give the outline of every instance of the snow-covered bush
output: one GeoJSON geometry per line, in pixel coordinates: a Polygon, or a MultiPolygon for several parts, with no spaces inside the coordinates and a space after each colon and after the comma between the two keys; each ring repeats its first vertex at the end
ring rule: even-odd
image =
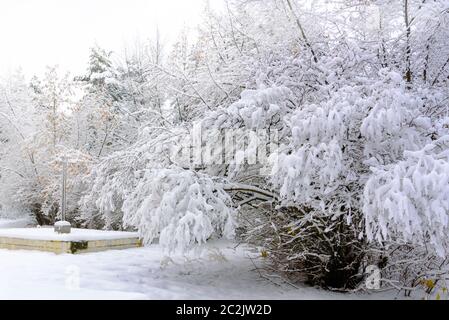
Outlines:
{"type": "Polygon", "coordinates": [[[234,215],[229,196],[216,181],[205,175],[187,170],[174,168],[170,169],[160,169],[148,170],[142,173],[142,177],[136,186],[123,203],[123,210],[124,214],[123,221],[125,226],[132,226],[138,229],[146,243],[151,243],[155,238],[159,238],[159,243],[171,250],[181,249],[183,252],[193,244],[202,244],[215,234],[229,238],[233,238],[234,232],[234,215]]]}
{"type": "MultiPolygon", "coordinates": [[[[170,165],[166,162],[167,168],[161,167],[162,154],[170,152],[151,141],[144,140],[149,137],[144,134],[143,139],[138,143],[139,147],[130,148],[127,152],[119,152],[112,155],[95,165],[85,183],[92,186],[80,202],[83,209],[83,219],[91,226],[119,229],[137,229],[146,243],[151,243],[156,239],[170,251],[179,249],[183,251],[190,248],[192,244],[200,244],[204,242],[215,234],[231,238],[234,231],[234,212],[229,196],[223,189],[224,183],[219,183],[206,175],[186,169],[170,165]]],[[[177,140],[168,136],[165,142],[177,140]]]]}
{"type": "Polygon", "coordinates": [[[394,164],[379,168],[373,168],[373,174],[366,183],[364,195],[364,210],[366,221],[368,239],[387,243],[398,238],[406,243],[421,246],[429,245],[429,249],[441,257],[446,257],[449,249],[448,237],[449,227],[449,136],[445,136],[429,144],[417,151],[405,151],[404,159],[394,164]]]}

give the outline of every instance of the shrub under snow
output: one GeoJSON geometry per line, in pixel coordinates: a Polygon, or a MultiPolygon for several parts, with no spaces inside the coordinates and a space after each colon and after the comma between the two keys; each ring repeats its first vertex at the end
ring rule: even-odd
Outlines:
{"type": "Polygon", "coordinates": [[[423,149],[416,151],[405,151],[403,160],[383,168],[373,168],[373,174],[369,179],[365,187],[364,198],[364,211],[366,222],[368,239],[382,243],[394,240],[399,236],[404,242],[422,246],[429,243],[431,247],[440,257],[448,256],[449,244],[448,239],[449,227],[449,136],[445,136],[427,145],[423,149]]]}
{"type": "Polygon", "coordinates": [[[192,245],[205,243],[211,237],[216,234],[229,238],[234,237],[234,215],[229,196],[215,181],[205,175],[187,170],[172,168],[174,169],[159,169],[147,170],[134,189],[127,197],[122,206],[124,214],[123,221],[126,226],[132,226],[137,228],[141,234],[145,242],[151,243],[155,238],[159,238],[159,243],[170,250],[180,249],[184,251],[192,245]]]}

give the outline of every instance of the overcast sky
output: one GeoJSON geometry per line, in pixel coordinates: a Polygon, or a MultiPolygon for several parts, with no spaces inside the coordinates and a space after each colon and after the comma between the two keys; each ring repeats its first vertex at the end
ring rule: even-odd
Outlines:
{"type": "MultiPolygon", "coordinates": [[[[27,76],[44,71],[46,65],[58,64],[62,69],[77,73],[84,72],[88,55],[88,49],[96,43],[107,49],[117,51],[121,50],[125,44],[130,44],[138,38],[145,39],[154,36],[157,25],[162,36],[169,40],[173,38],[184,25],[195,26],[200,20],[206,0],[0,0],[0,75],[5,75],[21,66],[27,76]]],[[[214,7],[221,0],[209,0],[214,7]]]]}

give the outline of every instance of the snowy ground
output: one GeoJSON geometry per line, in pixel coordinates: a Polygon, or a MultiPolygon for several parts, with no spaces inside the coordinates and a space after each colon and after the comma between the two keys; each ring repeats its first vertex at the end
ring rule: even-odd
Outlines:
{"type": "Polygon", "coordinates": [[[32,220],[29,218],[24,218],[20,219],[0,219],[0,228],[22,228],[30,225],[33,224],[32,220]]]}
{"type": "Polygon", "coordinates": [[[260,264],[259,255],[244,246],[235,247],[233,243],[220,241],[208,244],[198,256],[167,258],[157,244],[143,248],[74,255],[58,255],[44,252],[0,250],[0,299],[360,299],[373,298],[373,295],[338,294],[307,287],[295,288],[285,283],[275,284],[261,277],[255,269],[253,263],[260,264]]]}

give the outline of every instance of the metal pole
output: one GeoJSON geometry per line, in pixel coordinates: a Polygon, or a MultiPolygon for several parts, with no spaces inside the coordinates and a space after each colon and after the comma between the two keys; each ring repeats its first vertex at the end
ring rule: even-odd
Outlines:
{"type": "Polygon", "coordinates": [[[66,221],[66,215],[67,201],[66,194],[67,174],[67,159],[65,156],[63,159],[62,178],[62,189],[61,208],[61,219],[62,221],[66,221]]]}
{"type": "Polygon", "coordinates": [[[68,161],[67,157],[63,157],[62,160],[62,179],[61,202],[61,221],[56,222],[54,226],[54,231],[60,234],[66,234],[71,233],[71,224],[66,221],[67,201],[67,187],[68,165],[68,161]]]}

